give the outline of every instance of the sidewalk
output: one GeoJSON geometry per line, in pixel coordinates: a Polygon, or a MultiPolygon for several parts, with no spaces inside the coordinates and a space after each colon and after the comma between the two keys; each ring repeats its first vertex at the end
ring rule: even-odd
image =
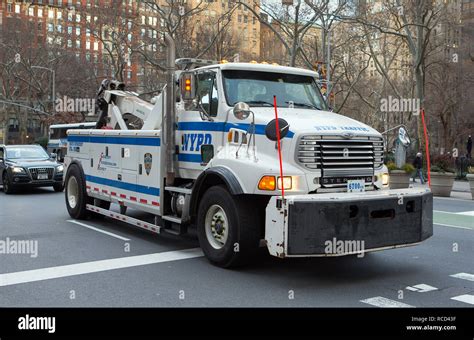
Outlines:
{"type": "MultiPolygon", "coordinates": [[[[472,198],[469,183],[468,181],[454,181],[454,182],[450,197],[453,198],[468,200],[472,200],[472,198]]],[[[423,184],[423,185],[418,182],[414,183],[410,180],[410,187],[427,187],[428,185],[427,183],[423,184]]]]}

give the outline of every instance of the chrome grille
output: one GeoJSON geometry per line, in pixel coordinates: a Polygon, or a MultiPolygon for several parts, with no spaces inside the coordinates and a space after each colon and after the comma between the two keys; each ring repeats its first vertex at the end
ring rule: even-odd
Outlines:
{"type": "Polygon", "coordinates": [[[28,169],[33,180],[38,180],[38,175],[41,174],[47,174],[48,178],[46,179],[50,180],[53,178],[54,170],[54,168],[50,167],[36,167],[34,168],[30,168],[28,169]]]}
{"type": "Polygon", "coordinates": [[[326,136],[309,135],[301,137],[298,144],[297,161],[306,168],[312,170],[320,170],[322,178],[335,177],[362,177],[373,176],[375,168],[381,167],[383,163],[383,142],[382,138],[376,137],[355,137],[348,139],[338,136],[326,136]]]}

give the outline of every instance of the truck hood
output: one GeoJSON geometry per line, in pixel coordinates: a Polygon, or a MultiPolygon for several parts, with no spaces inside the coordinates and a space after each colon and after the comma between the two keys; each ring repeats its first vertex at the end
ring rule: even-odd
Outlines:
{"type": "MultiPolygon", "coordinates": [[[[306,109],[292,108],[278,108],[278,117],[286,120],[290,126],[290,135],[296,134],[309,133],[328,135],[341,135],[347,133],[356,136],[375,136],[380,137],[381,135],[378,131],[360,122],[345,116],[332,112],[306,109]]],[[[274,108],[260,107],[253,107],[251,108],[255,115],[255,121],[256,125],[265,125],[275,118],[275,113],[274,108]]]]}

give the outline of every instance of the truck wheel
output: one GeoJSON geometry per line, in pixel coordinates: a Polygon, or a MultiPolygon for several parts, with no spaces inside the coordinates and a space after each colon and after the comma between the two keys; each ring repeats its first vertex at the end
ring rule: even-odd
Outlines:
{"type": "Polygon", "coordinates": [[[2,179],[3,179],[2,183],[3,187],[3,190],[5,194],[10,194],[14,193],[15,189],[8,176],[7,172],[5,171],[3,174],[2,179]]]}
{"type": "Polygon", "coordinates": [[[88,217],[89,213],[86,208],[86,204],[90,203],[91,199],[87,196],[85,180],[78,166],[73,163],[69,168],[67,172],[65,183],[65,196],[67,209],[70,216],[75,219],[85,219],[88,217]]]}
{"type": "Polygon", "coordinates": [[[57,192],[62,192],[64,189],[64,185],[61,183],[57,184],[54,184],[53,187],[54,191],[57,192]]]}
{"type": "Polygon", "coordinates": [[[222,186],[215,186],[206,191],[201,200],[198,213],[197,229],[200,245],[204,253],[210,262],[224,268],[234,267],[245,264],[249,260],[258,252],[260,236],[259,214],[255,212],[255,205],[251,204],[253,200],[247,197],[233,196],[222,186]]]}

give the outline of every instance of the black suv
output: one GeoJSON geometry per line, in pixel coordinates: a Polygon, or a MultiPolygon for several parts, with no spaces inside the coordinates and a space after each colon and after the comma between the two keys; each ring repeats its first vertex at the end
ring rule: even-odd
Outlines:
{"type": "Polygon", "coordinates": [[[44,149],[38,145],[10,145],[6,146],[0,145],[0,180],[3,185],[3,191],[7,194],[13,193],[15,189],[21,186],[32,186],[39,187],[52,186],[57,193],[63,191],[63,176],[64,166],[58,162],[54,157],[50,157],[44,149]]]}

